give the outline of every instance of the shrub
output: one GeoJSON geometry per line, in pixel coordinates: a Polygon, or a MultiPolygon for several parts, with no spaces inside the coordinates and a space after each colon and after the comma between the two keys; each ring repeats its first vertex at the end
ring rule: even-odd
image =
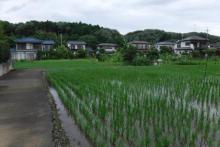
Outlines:
{"type": "Polygon", "coordinates": [[[41,60],[50,59],[49,51],[43,51],[39,50],[37,53],[37,60],[41,60]]]}
{"type": "Polygon", "coordinates": [[[0,63],[3,62],[7,62],[9,60],[10,56],[10,52],[8,43],[5,41],[1,41],[0,39],[0,63]]]}
{"type": "Polygon", "coordinates": [[[136,56],[137,52],[137,49],[134,47],[129,45],[125,45],[120,51],[121,53],[123,62],[130,64],[132,64],[133,61],[136,56]]]}
{"type": "Polygon", "coordinates": [[[194,62],[192,60],[192,55],[190,54],[184,53],[186,54],[181,54],[183,55],[179,56],[177,63],[177,64],[182,65],[194,65],[198,64],[194,62]]]}
{"type": "Polygon", "coordinates": [[[69,52],[67,48],[63,45],[61,46],[59,46],[53,50],[55,50],[55,55],[56,59],[68,59],[69,57],[69,52]]]}
{"type": "Polygon", "coordinates": [[[152,48],[148,50],[147,55],[147,56],[151,62],[152,63],[154,63],[158,58],[159,60],[159,53],[157,49],[153,48],[152,48]]]}
{"type": "Polygon", "coordinates": [[[78,49],[76,52],[76,57],[79,58],[83,58],[87,57],[87,53],[86,50],[82,49],[78,49]]]}
{"type": "Polygon", "coordinates": [[[136,56],[133,60],[132,64],[138,66],[150,65],[151,62],[150,62],[149,58],[145,55],[140,55],[140,54],[136,56]]]}
{"type": "Polygon", "coordinates": [[[123,61],[122,56],[120,52],[114,52],[116,53],[112,54],[110,59],[111,61],[116,63],[121,62],[123,61]]]}
{"type": "Polygon", "coordinates": [[[98,61],[101,61],[102,62],[107,60],[107,55],[104,49],[99,49],[96,54],[96,59],[97,57],[98,61]]]}
{"type": "Polygon", "coordinates": [[[173,52],[172,48],[170,47],[165,46],[161,46],[160,49],[160,54],[172,54],[173,52]]]}

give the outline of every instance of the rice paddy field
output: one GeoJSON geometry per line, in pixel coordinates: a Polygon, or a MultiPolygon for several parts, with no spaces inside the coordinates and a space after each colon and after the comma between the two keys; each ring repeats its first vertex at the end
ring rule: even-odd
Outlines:
{"type": "Polygon", "coordinates": [[[28,68],[41,68],[45,70],[48,79],[52,85],[57,91],[63,103],[85,134],[95,146],[130,146],[134,147],[147,146],[166,147],[171,146],[201,146],[220,147],[220,62],[208,62],[207,73],[205,64],[191,65],[165,65],[141,67],[127,66],[118,65],[106,63],[99,63],[94,60],[50,60],[48,61],[22,62],[16,62],[15,67],[19,69],[28,68]]]}

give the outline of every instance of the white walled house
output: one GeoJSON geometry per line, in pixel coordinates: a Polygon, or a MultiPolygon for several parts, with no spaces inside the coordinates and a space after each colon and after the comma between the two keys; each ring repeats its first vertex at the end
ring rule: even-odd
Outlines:
{"type": "Polygon", "coordinates": [[[48,50],[53,47],[54,43],[55,42],[51,40],[49,41],[43,41],[35,38],[27,37],[28,38],[23,38],[17,39],[15,40],[16,44],[16,47],[12,49],[11,50],[11,56],[12,60],[35,60],[37,57],[37,52],[41,50],[44,51],[48,50]]]}
{"type": "Polygon", "coordinates": [[[42,41],[35,38],[20,38],[22,39],[18,39],[14,42],[16,42],[16,47],[15,49],[11,51],[11,56],[13,60],[32,60],[36,59],[37,55],[37,51],[42,49],[42,41]]]}
{"type": "Polygon", "coordinates": [[[109,43],[102,43],[98,45],[98,51],[99,49],[103,49],[106,51],[104,52],[110,53],[114,53],[115,52],[117,48],[117,44],[109,43]]]}
{"type": "Polygon", "coordinates": [[[172,49],[173,51],[175,44],[175,43],[167,41],[163,42],[159,42],[155,44],[155,48],[159,51],[161,51],[161,47],[167,47],[172,49]]]}
{"type": "Polygon", "coordinates": [[[75,51],[79,49],[83,49],[86,50],[86,42],[80,41],[69,41],[67,42],[67,46],[71,51],[75,51]]]}
{"type": "Polygon", "coordinates": [[[178,40],[174,47],[174,51],[176,54],[189,53],[197,49],[203,49],[208,48],[208,39],[197,36],[190,36],[192,37],[188,37],[179,41],[178,40]]]}

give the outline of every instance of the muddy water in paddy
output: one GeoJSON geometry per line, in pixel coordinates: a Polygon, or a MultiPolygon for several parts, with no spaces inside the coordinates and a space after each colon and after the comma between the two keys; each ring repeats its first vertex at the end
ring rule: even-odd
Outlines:
{"type": "Polygon", "coordinates": [[[90,147],[92,146],[81,131],[73,119],[69,116],[67,111],[61,101],[55,89],[51,87],[50,86],[49,90],[54,99],[55,102],[58,110],[59,117],[62,123],[64,129],[70,141],[71,146],[86,147],[90,147]]]}

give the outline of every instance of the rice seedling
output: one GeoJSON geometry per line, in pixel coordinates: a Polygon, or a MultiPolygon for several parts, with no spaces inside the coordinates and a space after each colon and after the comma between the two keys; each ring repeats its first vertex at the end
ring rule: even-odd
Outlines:
{"type": "Polygon", "coordinates": [[[96,146],[188,146],[219,146],[220,135],[220,77],[213,74],[206,73],[206,77],[204,80],[204,74],[200,73],[194,74],[190,72],[174,72],[168,72],[163,69],[147,68],[112,66],[101,65],[99,64],[92,67],[86,65],[81,67],[76,65],[60,70],[52,68],[48,70],[47,77],[58,92],[62,101],[84,132],[96,146]]]}

